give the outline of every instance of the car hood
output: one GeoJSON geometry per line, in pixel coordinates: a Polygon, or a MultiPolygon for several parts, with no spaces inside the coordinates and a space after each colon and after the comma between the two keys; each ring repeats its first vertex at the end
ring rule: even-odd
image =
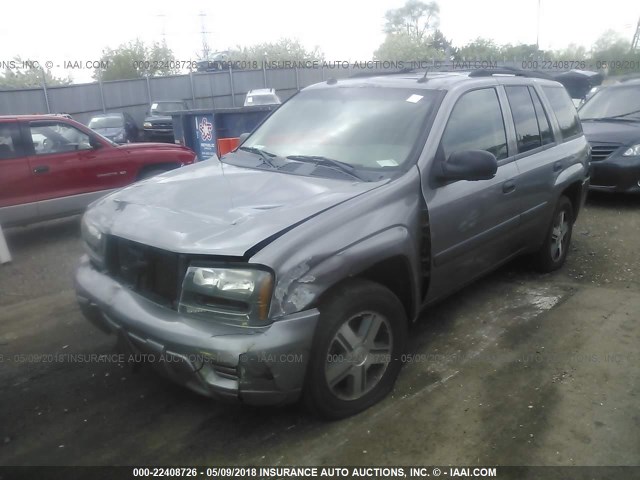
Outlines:
{"type": "Polygon", "coordinates": [[[640,122],[635,122],[613,121],[609,122],[605,121],[583,121],[582,124],[585,135],[588,141],[594,143],[606,143],[629,144],[640,141],[640,122]]]}
{"type": "Polygon", "coordinates": [[[108,138],[113,137],[123,132],[125,128],[121,127],[109,127],[107,128],[94,128],[93,130],[99,134],[108,138]]]}
{"type": "Polygon", "coordinates": [[[183,253],[234,256],[245,256],[253,247],[267,243],[291,228],[339,204],[388,182],[356,182],[318,177],[310,177],[238,167],[212,159],[140,182],[105,197],[94,204],[87,212],[87,218],[103,232],[174,252],[183,253]]]}
{"type": "Polygon", "coordinates": [[[152,115],[154,116],[150,116],[146,117],[144,121],[147,122],[154,123],[159,122],[164,123],[173,121],[171,116],[163,115],[152,115]]]}

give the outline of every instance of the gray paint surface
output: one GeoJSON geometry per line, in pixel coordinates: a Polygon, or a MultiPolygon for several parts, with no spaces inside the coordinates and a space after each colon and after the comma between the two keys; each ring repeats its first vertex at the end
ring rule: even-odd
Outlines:
{"type": "MultiPolygon", "coordinates": [[[[404,305],[411,319],[417,318],[421,307],[441,298],[519,254],[539,250],[558,199],[569,187],[583,191],[588,177],[588,148],[583,135],[563,143],[556,121],[551,122],[558,142],[518,156],[514,147],[513,128],[509,128],[509,157],[500,161],[496,176],[491,180],[442,183],[433,176],[437,147],[449,114],[459,98],[474,88],[493,88],[498,93],[506,126],[510,120],[503,85],[560,85],[548,81],[513,78],[469,78],[463,75],[443,76],[418,85],[416,75],[340,81],[337,86],[317,85],[309,88],[341,88],[367,85],[396,86],[448,90],[428,137],[413,166],[389,181],[368,183],[297,176],[269,171],[244,169],[213,161],[188,167],[133,185],[98,202],[86,215],[102,231],[175,252],[240,257],[252,263],[268,266],[276,273],[276,285],[270,308],[270,318],[277,323],[288,316],[314,310],[322,293],[384,261],[399,262],[400,271],[406,271],[408,305],[404,305]],[[427,239],[430,243],[429,259],[423,267],[421,248],[427,239]],[[430,220],[424,229],[420,224],[425,205],[430,220]],[[505,191],[504,182],[515,182],[515,190],[505,191]],[[553,168],[560,161],[562,169],[553,168]],[[429,284],[421,284],[427,276],[429,284]]],[[[121,309],[116,296],[108,296],[107,277],[101,274],[88,277],[83,266],[76,277],[82,296],[106,306],[107,311],[121,309]]],[[[118,321],[135,330],[135,320],[126,316],[118,321]]],[[[577,212],[584,198],[579,194],[575,206],[577,212]]],[[[194,344],[182,344],[185,349],[198,350],[194,344]]],[[[282,338],[281,351],[285,351],[287,338],[282,338]]],[[[306,365],[299,363],[296,378],[306,365]]],[[[250,352],[240,347],[238,355],[250,352]]]]}

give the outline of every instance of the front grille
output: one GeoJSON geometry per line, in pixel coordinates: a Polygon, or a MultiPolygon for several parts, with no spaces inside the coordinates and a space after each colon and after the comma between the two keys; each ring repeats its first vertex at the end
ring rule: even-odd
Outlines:
{"type": "Polygon", "coordinates": [[[153,128],[170,129],[172,128],[172,123],[160,122],[153,122],[152,125],[153,128]]]}
{"type": "Polygon", "coordinates": [[[599,145],[591,144],[592,152],[592,161],[601,161],[607,158],[617,150],[621,146],[617,144],[599,145]]]}
{"type": "Polygon", "coordinates": [[[178,254],[170,252],[118,237],[108,236],[107,241],[106,264],[109,274],[129,288],[159,304],[172,308],[177,309],[182,280],[186,270],[185,265],[178,254]]]}

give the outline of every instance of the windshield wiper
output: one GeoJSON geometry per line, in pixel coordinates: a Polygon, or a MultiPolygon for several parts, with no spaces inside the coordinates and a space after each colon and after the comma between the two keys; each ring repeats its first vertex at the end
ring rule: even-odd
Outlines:
{"type": "Polygon", "coordinates": [[[364,181],[364,178],[357,174],[354,167],[348,163],[322,156],[312,155],[290,155],[285,158],[292,160],[303,162],[309,162],[334,168],[359,180],[364,181]]]}
{"type": "Polygon", "coordinates": [[[241,146],[243,147],[239,147],[239,150],[248,151],[248,152],[257,154],[262,158],[262,163],[267,165],[274,169],[279,168],[273,163],[272,159],[275,155],[269,153],[261,149],[254,147],[247,147],[241,146]]]}

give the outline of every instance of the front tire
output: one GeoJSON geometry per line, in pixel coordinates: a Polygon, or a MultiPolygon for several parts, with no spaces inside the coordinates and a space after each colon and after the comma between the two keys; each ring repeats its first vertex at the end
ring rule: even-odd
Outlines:
{"type": "Polygon", "coordinates": [[[546,273],[554,271],[560,268],[565,262],[570,245],[574,220],[574,215],[572,203],[566,196],[561,196],[555,209],[552,222],[545,238],[544,244],[534,257],[534,265],[537,270],[546,273]]]}
{"type": "Polygon", "coordinates": [[[393,293],[382,285],[366,280],[353,280],[343,284],[324,298],[319,307],[321,313],[315,336],[305,383],[304,400],[310,409],[324,418],[337,419],[353,415],[370,407],[386,396],[392,389],[402,365],[401,358],[406,341],[407,329],[407,319],[403,305],[393,293]]]}
{"type": "Polygon", "coordinates": [[[138,177],[138,180],[144,180],[166,172],[168,170],[160,169],[149,169],[140,173],[138,177]]]}

